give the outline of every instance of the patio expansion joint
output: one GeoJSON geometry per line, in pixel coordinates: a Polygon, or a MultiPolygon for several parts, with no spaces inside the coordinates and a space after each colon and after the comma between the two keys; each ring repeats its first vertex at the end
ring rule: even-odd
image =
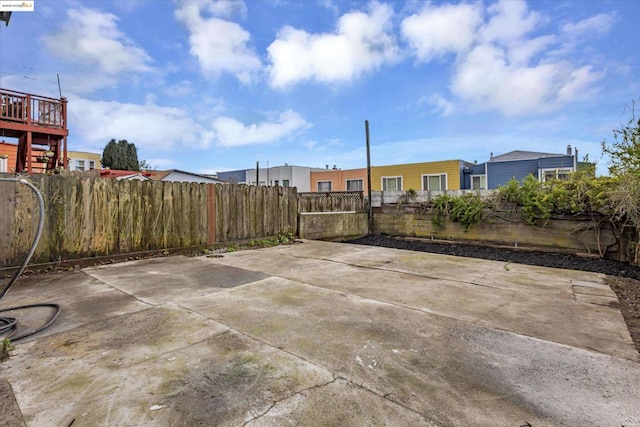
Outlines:
{"type": "Polygon", "coordinates": [[[144,304],[147,305],[154,307],[164,305],[162,304],[157,304],[146,301],[142,299],[131,293],[127,292],[112,284],[96,277],[92,275],[89,273],[85,273],[94,279],[101,283],[102,283],[111,288],[144,304]]]}
{"type": "Polygon", "coordinates": [[[442,280],[469,285],[501,290],[515,293],[516,291],[499,287],[468,281],[455,279],[444,277],[432,276],[425,274],[413,272],[403,271],[376,266],[370,266],[352,263],[344,261],[339,261],[328,258],[319,258],[294,255],[295,258],[320,260],[333,263],[345,265],[368,270],[375,270],[410,275],[410,276],[438,280],[442,280]]]}

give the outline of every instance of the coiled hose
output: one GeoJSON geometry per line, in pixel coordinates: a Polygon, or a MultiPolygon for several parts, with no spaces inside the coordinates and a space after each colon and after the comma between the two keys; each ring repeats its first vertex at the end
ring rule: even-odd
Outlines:
{"type": "MultiPolygon", "coordinates": [[[[49,307],[55,309],[54,313],[44,325],[24,333],[16,336],[18,323],[17,318],[7,317],[0,317],[0,339],[5,338],[10,338],[13,342],[33,335],[47,328],[53,324],[60,313],[60,308],[58,304],[50,303],[43,303],[41,304],[35,304],[19,306],[0,310],[0,313],[31,308],[49,307]]],[[[39,220],[36,235],[29,251],[26,257],[15,274],[0,292],[0,299],[7,293],[24,271],[27,265],[34,253],[42,233],[44,221],[44,202],[41,193],[32,183],[25,179],[21,178],[0,178],[1,181],[17,182],[27,186],[35,193],[39,206],[39,220]]]]}

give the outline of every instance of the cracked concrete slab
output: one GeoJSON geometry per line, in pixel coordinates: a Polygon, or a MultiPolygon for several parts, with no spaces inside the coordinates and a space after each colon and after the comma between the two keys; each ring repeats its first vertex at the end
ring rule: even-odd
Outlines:
{"type": "MultiPolygon", "coordinates": [[[[0,392],[16,399],[1,402],[0,425],[140,425],[163,426],[196,425],[484,425],[488,426],[615,425],[640,425],[640,363],[617,306],[579,299],[611,297],[601,275],[325,242],[307,242],[298,245],[224,254],[223,258],[169,257],[125,263],[23,280],[0,302],[2,307],[53,299],[64,309],[58,323],[44,333],[18,344],[10,359],[0,365],[0,392]]],[[[35,315],[19,313],[27,323],[34,321],[35,315]]]]}
{"type": "MultiPolygon", "coordinates": [[[[477,323],[547,340],[638,360],[638,354],[631,340],[620,311],[615,301],[583,295],[577,299],[572,286],[574,278],[597,280],[602,275],[512,264],[508,272],[502,268],[503,263],[442,255],[418,253],[382,248],[375,248],[337,255],[327,250],[324,259],[311,259],[306,266],[298,252],[294,263],[287,263],[288,248],[278,248],[280,253],[268,255],[272,262],[265,263],[260,251],[243,252],[233,256],[215,260],[203,258],[202,262],[214,262],[254,269],[295,281],[401,305],[430,313],[477,323]],[[380,251],[389,253],[384,268],[363,266],[376,263],[370,259],[386,258],[380,251]],[[439,263],[444,264],[433,268],[429,267],[439,263]]],[[[327,242],[313,242],[321,247],[332,244],[327,242]]],[[[307,250],[301,253],[306,257],[307,250]]]]}

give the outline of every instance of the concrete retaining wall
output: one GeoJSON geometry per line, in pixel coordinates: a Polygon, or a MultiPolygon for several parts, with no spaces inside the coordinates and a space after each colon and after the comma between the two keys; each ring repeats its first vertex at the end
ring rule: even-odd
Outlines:
{"type": "Polygon", "coordinates": [[[325,212],[323,213],[300,213],[298,229],[300,238],[319,240],[326,240],[343,239],[351,237],[358,237],[368,234],[368,217],[367,213],[348,212],[325,212]]]}
{"type": "MultiPolygon", "coordinates": [[[[494,217],[483,223],[473,225],[465,233],[463,225],[446,220],[442,227],[436,227],[432,222],[432,216],[428,214],[393,212],[379,212],[374,213],[374,232],[394,235],[472,241],[517,246],[542,247],[595,254],[599,253],[597,232],[592,228],[593,224],[587,219],[578,219],[571,217],[559,217],[551,219],[544,227],[531,226],[518,221],[514,218],[500,218],[494,217]]],[[[610,229],[600,230],[600,244],[603,251],[607,245],[614,245],[616,241],[610,229]]],[[[609,248],[606,257],[612,259],[620,259],[618,244],[609,248]]]]}

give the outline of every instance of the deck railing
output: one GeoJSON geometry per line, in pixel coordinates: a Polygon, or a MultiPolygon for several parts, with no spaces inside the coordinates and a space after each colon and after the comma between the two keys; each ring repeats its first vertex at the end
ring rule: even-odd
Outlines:
{"type": "Polygon", "coordinates": [[[0,88],[0,120],[4,120],[54,128],[66,129],[66,98],[57,99],[0,88]]]}

